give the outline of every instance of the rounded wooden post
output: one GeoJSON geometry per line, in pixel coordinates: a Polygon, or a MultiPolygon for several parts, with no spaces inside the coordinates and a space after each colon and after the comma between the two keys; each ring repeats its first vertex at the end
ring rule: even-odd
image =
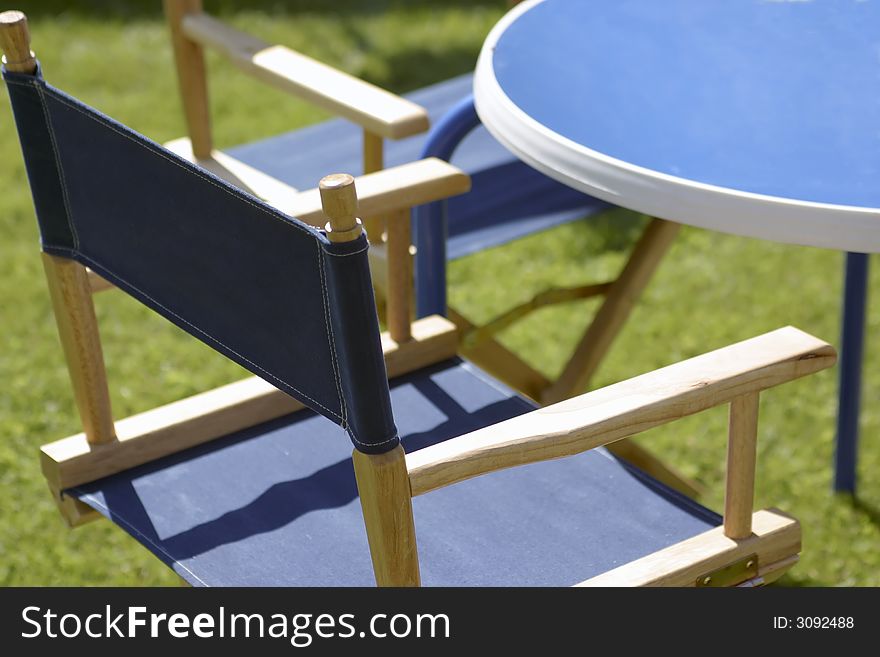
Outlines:
{"type": "Polygon", "coordinates": [[[387,226],[387,266],[388,270],[387,287],[387,325],[391,338],[398,343],[408,342],[412,337],[411,330],[411,302],[413,286],[410,249],[411,245],[411,232],[410,209],[406,208],[396,212],[389,220],[387,226]]]}
{"type": "MultiPolygon", "coordinates": [[[[381,136],[365,129],[363,133],[363,173],[367,174],[379,171],[384,168],[384,142],[381,136]]],[[[365,229],[372,244],[378,244],[382,242],[386,223],[383,217],[365,217],[364,221],[365,229]]]]}
{"type": "Polygon", "coordinates": [[[164,10],[169,25],[180,90],[193,156],[198,159],[210,157],[213,149],[211,131],[206,69],[203,49],[201,45],[188,38],[183,32],[182,21],[189,14],[202,13],[202,0],[163,0],[164,10]]]}
{"type": "MultiPolygon", "coordinates": [[[[393,450],[382,454],[366,454],[354,449],[352,457],[376,581],[379,586],[420,586],[420,578],[411,500],[411,492],[404,451],[398,444],[393,450]]],[[[319,188],[324,212],[329,219],[326,228],[329,239],[335,242],[344,242],[356,239],[364,232],[357,215],[358,206],[354,178],[346,174],[332,174],[320,180],[319,188]]]]}
{"type": "Polygon", "coordinates": [[[334,242],[342,242],[351,241],[358,238],[363,230],[361,222],[357,217],[358,205],[354,178],[347,174],[332,174],[321,179],[319,187],[323,210],[329,221],[325,227],[329,239],[334,242]]]}
{"type": "Polygon", "coordinates": [[[420,586],[419,564],[411,499],[411,491],[404,450],[400,444],[385,454],[366,454],[355,449],[352,456],[377,586],[420,586]]]}
{"type": "Polygon", "coordinates": [[[113,442],[116,438],[101,342],[86,268],[76,261],[43,253],[42,257],[57,326],[65,356],[77,406],[87,440],[91,445],[113,442]]]}
{"type": "MultiPolygon", "coordinates": [[[[383,137],[365,128],[363,134],[363,173],[368,174],[384,169],[384,142],[383,137]]],[[[376,246],[381,244],[385,238],[386,222],[385,217],[372,216],[363,218],[364,228],[372,245],[376,246]]],[[[386,301],[387,291],[376,285],[374,278],[374,295],[378,313],[380,317],[387,316],[388,311],[386,301]]],[[[387,253],[382,266],[385,281],[389,279],[388,270],[389,266],[387,253]]],[[[377,254],[375,249],[370,253],[377,254]]]]}
{"type": "Polygon", "coordinates": [[[743,539],[751,536],[754,495],[759,394],[754,392],[745,394],[733,400],[730,405],[727,472],[724,518],[724,534],[731,539],[743,539]]]}
{"type": "Polygon", "coordinates": [[[30,39],[26,15],[22,12],[15,10],[0,12],[0,46],[4,54],[4,64],[9,72],[32,74],[36,68],[36,59],[30,49],[30,39]]]}

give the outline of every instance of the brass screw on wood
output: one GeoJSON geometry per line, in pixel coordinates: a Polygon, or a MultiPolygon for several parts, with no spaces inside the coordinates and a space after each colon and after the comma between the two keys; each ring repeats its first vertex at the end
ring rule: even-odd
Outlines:
{"type": "Polygon", "coordinates": [[[754,567],[755,565],[755,561],[753,560],[748,560],[745,566],[747,568],[745,569],[750,569],[754,567]]]}
{"type": "Polygon", "coordinates": [[[702,580],[702,583],[703,585],[707,585],[711,583],[712,579],[711,576],[707,576],[702,580]]]}

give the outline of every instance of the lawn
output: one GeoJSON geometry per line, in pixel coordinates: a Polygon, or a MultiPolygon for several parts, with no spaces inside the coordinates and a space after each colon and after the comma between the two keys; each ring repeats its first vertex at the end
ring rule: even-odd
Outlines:
{"type": "MultiPolygon", "coordinates": [[[[176,583],[176,578],[120,530],[100,521],[71,532],[65,528],[46,490],[36,459],[38,445],[79,430],[39,260],[36,224],[8,102],[0,102],[0,255],[0,317],[4,334],[0,359],[0,585],[151,585],[176,583]]],[[[593,382],[601,386],[789,323],[834,342],[838,333],[842,256],[837,252],[772,244],[685,227],[593,382]]],[[[880,414],[874,401],[880,388],[880,357],[868,343],[863,416],[859,499],[831,494],[836,369],[790,384],[762,395],[757,505],[780,507],[801,519],[805,547],[801,563],[782,581],[789,585],[880,585],[880,479],[871,475],[880,470],[880,414]]],[[[208,10],[270,41],[278,41],[399,93],[471,70],[483,37],[503,11],[505,2],[242,2],[205,0],[208,10]]],[[[159,142],[184,133],[168,39],[157,2],[25,2],[18,6],[30,15],[33,46],[50,81],[159,142]]],[[[611,277],[619,269],[645,218],[617,210],[500,248],[485,251],[451,265],[450,301],[476,319],[485,320],[547,285],[572,285],[611,277]]],[[[97,296],[115,414],[119,418],[243,376],[241,370],[116,291],[97,296]]],[[[211,58],[214,131],[220,147],[249,141],[320,120],[326,115],[256,83],[211,58]]],[[[716,509],[722,504],[726,417],[721,408],[646,434],[641,440],[707,488],[705,503],[716,509]]],[[[543,311],[503,334],[503,341],[548,375],[557,375],[596,302],[579,302],[543,311]]],[[[874,271],[868,336],[880,326],[880,272],[874,271]]]]}

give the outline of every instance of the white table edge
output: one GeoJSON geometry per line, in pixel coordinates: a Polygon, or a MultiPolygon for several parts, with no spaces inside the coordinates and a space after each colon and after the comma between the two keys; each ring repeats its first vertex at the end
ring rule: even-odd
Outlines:
{"type": "Polygon", "coordinates": [[[764,195],[702,183],[640,167],[593,150],[554,132],[525,113],[505,94],[494,74],[492,59],[496,45],[502,34],[516,19],[546,0],[528,0],[513,8],[494,27],[484,42],[474,74],[474,94],[476,110],[486,129],[517,157],[541,172],[573,188],[613,204],[667,220],[726,233],[786,243],[858,252],[880,252],[880,209],[820,203],[764,195]]]}

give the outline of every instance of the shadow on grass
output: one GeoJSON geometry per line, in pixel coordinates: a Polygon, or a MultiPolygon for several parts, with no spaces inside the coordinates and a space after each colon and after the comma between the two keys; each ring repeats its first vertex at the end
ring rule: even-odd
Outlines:
{"type": "MultiPolygon", "coordinates": [[[[206,11],[218,16],[227,16],[246,11],[250,12],[259,11],[278,16],[290,16],[307,12],[315,14],[334,14],[348,18],[373,15],[391,10],[398,10],[410,7],[491,7],[502,8],[506,6],[502,0],[336,0],[332,3],[322,0],[204,0],[206,11]]],[[[142,18],[162,18],[162,4],[157,0],[82,0],[72,3],[68,0],[28,0],[20,2],[18,7],[34,18],[49,18],[67,15],[112,20],[142,18]]]]}
{"type": "MultiPolygon", "coordinates": [[[[345,0],[329,3],[324,0],[303,0],[284,2],[277,0],[205,0],[206,11],[220,18],[230,19],[244,12],[252,13],[261,12],[269,16],[290,20],[302,14],[334,16],[337,27],[343,30],[352,43],[366,51],[370,46],[361,24],[364,19],[388,12],[414,8],[445,9],[456,6],[467,9],[486,7],[502,8],[506,5],[498,0],[469,1],[465,0],[419,0],[410,2],[381,0],[366,1],[345,0]]],[[[396,93],[405,93],[473,70],[481,44],[476,43],[471,47],[450,47],[448,43],[441,48],[426,46],[407,48],[384,59],[381,67],[366,66],[364,70],[357,71],[358,77],[396,93]]],[[[156,0],[131,0],[125,3],[114,0],[88,0],[72,3],[67,0],[33,0],[19,4],[31,19],[35,20],[71,17],[120,22],[140,20],[164,21],[161,3],[156,0]]]]}
{"type": "MultiPolygon", "coordinates": [[[[880,509],[871,504],[860,499],[854,495],[844,493],[836,494],[842,503],[847,504],[856,512],[866,517],[875,527],[880,527],[880,509]]],[[[781,578],[773,585],[785,587],[824,587],[833,586],[833,584],[805,576],[798,575],[796,570],[793,572],[789,572],[781,578]]]]}
{"type": "Polygon", "coordinates": [[[372,71],[368,65],[359,76],[368,81],[398,93],[405,93],[473,71],[479,54],[479,44],[475,44],[473,48],[453,47],[446,43],[442,49],[420,48],[408,48],[390,55],[383,57],[382,71],[372,71]]]}
{"type": "Polygon", "coordinates": [[[827,587],[832,586],[831,584],[805,576],[799,576],[795,569],[794,573],[790,572],[785,574],[778,580],[770,585],[775,587],[794,588],[806,588],[827,587]]]}
{"type": "Polygon", "coordinates": [[[865,516],[871,523],[877,527],[880,527],[880,509],[862,500],[857,496],[849,496],[849,502],[853,509],[865,516]]]}
{"type": "Polygon", "coordinates": [[[650,220],[647,216],[622,208],[611,208],[584,220],[590,233],[590,251],[594,253],[603,253],[611,251],[628,251],[635,245],[650,220]]]}

